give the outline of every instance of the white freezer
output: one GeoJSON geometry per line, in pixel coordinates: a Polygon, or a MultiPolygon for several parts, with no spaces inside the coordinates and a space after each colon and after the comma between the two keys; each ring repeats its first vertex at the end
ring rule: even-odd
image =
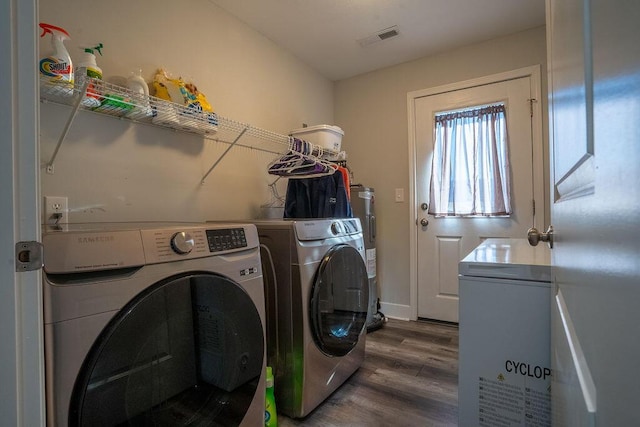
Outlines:
{"type": "Polygon", "coordinates": [[[459,274],[463,276],[488,277],[551,282],[550,256],[550,250],[545,243],[541,243],[534,247],[530,245],[526,239],[487,239],[463,259],[459,264],[459,274]]]}
{"type": "Polygon", "coordinates": [[[550,426],[550,313],[551,268],[549,249],[544,243],[532,248],[525,239],[487,239],[459,263],[460,330],[459,359],[459,426],[550,426]]]}

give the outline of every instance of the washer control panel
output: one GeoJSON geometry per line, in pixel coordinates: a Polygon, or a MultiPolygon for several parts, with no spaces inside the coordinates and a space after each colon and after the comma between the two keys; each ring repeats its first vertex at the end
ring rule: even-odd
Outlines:
{"type": "Polygon", "coordinates": [[[173,251],[179,254],[186,254],[190,253],[195,245],[194,238],[187,232],[179,232],[175,233],[171,239],[171,247],[173,251]]]}
{"type": "Polygon", "coordinates": [[[134,267],[150,264],[229,254],[259,248],[259,240],[255,225],[234,223],[214,224],[134,223],[90,223],[86,224],[69,224],[66,230],[45,230],[42,237],[44,247],[45,273],[56,274],[96,271],[134,267]]]}
{"type": "Polygon", "coordinates": [[[248,246],[244,228],[226,228],[222,229],[210,229],[206,230],[207,239],[210,252],[219,252],[234,249],[244,248],[248,246]]]}
{"type": "Polygon", "coordinates": [[[241,251],[258,245],[257,232],[255,238],[247,226],[239,226],[213,227],[178,227],[170,229],[141,230],[145,252],[146,263],[166,262],[181,259],[189,259],[241,251]]]}

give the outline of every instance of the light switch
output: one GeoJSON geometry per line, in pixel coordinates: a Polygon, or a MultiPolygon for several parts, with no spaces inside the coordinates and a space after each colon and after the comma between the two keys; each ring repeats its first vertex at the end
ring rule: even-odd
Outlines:
{"type": "Polygon", "coordinates": [[[404,189],[402,188],[396,188],[395,191],[395,202],[398,203],[404,202],[404,189]]]}

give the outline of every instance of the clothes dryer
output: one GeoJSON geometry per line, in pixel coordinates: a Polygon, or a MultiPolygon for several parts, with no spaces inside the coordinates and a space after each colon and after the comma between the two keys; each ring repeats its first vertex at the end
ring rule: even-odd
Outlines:
{"type": "Polygon", "coordinates": [[[368,300],[368,281],[361,224],[358,219],[317,219],[311,220],[260,221],[256,223],[261,244],[267,308],[268,363],[274,367],[276,400],[278,411],[295,418],[305,417],[332,393],[361,366],[364,359],[368,300]]]}
{"type": "Polygon", "coordinates": [[[66,229],[43,232],[44,258],[44,298],[47,419],[50,426],[165,425],[199,425],[256,426],[264,423],[265,365],[264,293],[256,227],[250,224],[106,224],[64,225],[66,229]]]}

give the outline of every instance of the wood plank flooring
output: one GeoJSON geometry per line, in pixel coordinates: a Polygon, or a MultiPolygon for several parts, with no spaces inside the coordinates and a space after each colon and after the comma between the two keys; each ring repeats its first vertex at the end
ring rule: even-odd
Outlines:
{"type": "Polygon", "coordinates": [[[304,419],[292,419],[279,414],[279,427],[296,426],[364,426],[369,427],[384,426],[388,427],[403,426],[456,426],[458,417],[458,392],[457,388],[458,374],[458,326],[426,321],[411,322],[389,319],[382,328],[367,334],[365,361],[360,369],[323,403],[304,419]]]}

